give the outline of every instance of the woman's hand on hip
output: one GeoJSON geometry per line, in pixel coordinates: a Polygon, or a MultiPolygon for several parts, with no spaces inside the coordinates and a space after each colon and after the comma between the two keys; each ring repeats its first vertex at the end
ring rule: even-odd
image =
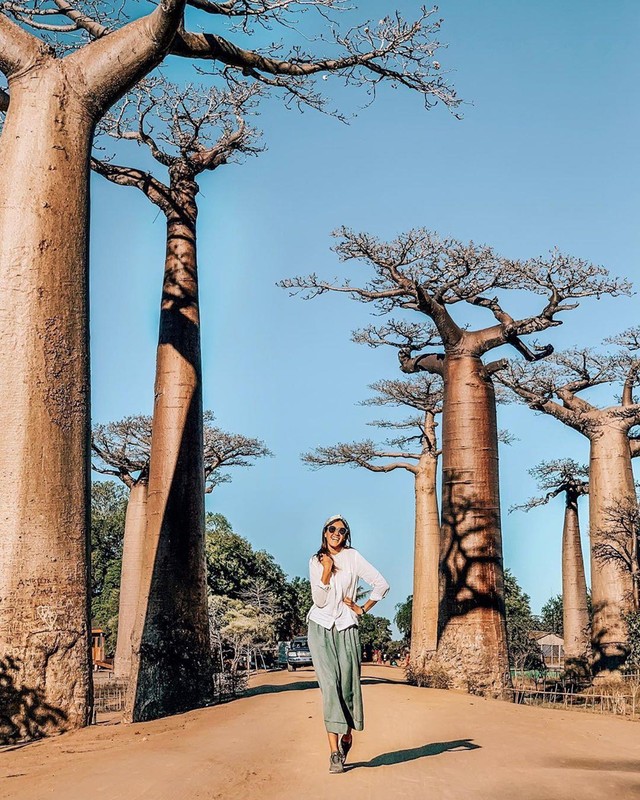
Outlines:
{"type": "Polygon", "coordinates": [[[343,602],[353,611],[359,616],[361,616],[365,613],[364,609],[349,597],[344,597],[343,602]]]}

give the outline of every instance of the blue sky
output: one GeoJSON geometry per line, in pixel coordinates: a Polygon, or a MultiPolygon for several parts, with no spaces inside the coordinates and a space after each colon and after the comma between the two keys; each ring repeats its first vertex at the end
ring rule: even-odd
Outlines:
{"type": "MultiPolygon", "coordinates": [[[[635,2],[473,0],[440,2],[441,39],[450,45],[437,56],[465,103],[460,121],[441,106],[426,112],[419,97],[405,90],[384,89],[370,108],[358,90],[345,91],[333,76],[325,84],[341,110],[358,113],[348,126],[313,111],[287,111],[274,97],[263,105],[260,120],[267,151],[242,165],[230,165],[202,178],[199,233],[205,407],[213,409],[222,428],[262,438],[276,455],[240,472],[206,499],[208,509],[223,513],[251,543],[272,553],[289,575],[306,575],[309,555],[316,549],[323,519],[340,512],[350,520],[354,543],[386,576],[393,589],[375,611],[389,617],[412,590],[413,498],[412,477],[402,471],[383,476],[340,466],[312,472],[299,461],[299,454],[318,445],[368,437],[376,432],[365,424],[381,411],[359,406],[371,381],[398,375],[395,352],[373,351],[350,341],[350,331],[372,322],[369,308],[341,296],[326,296],[307,303],[275,286],[280,278],[315,271],[327,277],[347,274],[331,251],[330,231],[343,224],[389,238],[412,226],[424,226],[448,236],[485,242],[509,257],[534,257],[555,246],[633,279],[638,279],[640,160],[636,157],[639,7],[635,2]]],[[[159,301],[164,255],[164,220],[141,194],[92,179],[92,397],[94,422],[105,422],[130,414],[151,412],[159,301]]],[[[536,491],[526,470],[543,458],[588,458],[587,442],[577,434],[518,405],[499,408],[499,424],[519,438],[501,451],[504,559],[531,597],[534,611],[560,589],[561,500],[527,514],[507,510],[536,491]]],[[[597,344],[602,338],[638,322],[638,297],[586,302],[544,340],[556,345],[597,344]]],[[[392,6],[377,0],[359,4],[362,18],[380,19],[392,6]]],[[[395,6],[409,17],[418,4],[398,1],[395,6]]],[[[191,67],[174,64],[169,68],[184,76],[191,67]]]]}

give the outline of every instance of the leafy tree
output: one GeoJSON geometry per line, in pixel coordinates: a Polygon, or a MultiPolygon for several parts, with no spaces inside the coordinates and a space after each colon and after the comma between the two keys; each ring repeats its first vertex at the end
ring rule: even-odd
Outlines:
{"type": "Polygon", "coordinates": [[[275,619],[265,611],[248,602],[224,596],[210,596],[209,601],[209,613],[211,644],[214,654],[218,653],[222,669],[227,667],[233,676],[237,673],[241,660],[246,658],[248,666],[250,657],[264,648],[273,645],[276,639],[275,619]]]}
{"type": "Polygon", "coordinates": [[[380,649],[385,651],[392,639],[390,624],[389,620],[383,617],[378,617],[370,614],[366,614],[360,619],[359,628],[359,634],[362,649],[368,661],[374,649],[380,649]]]}
{"type": "Polygon", "coordinates": [[[397,663],[403,658],[407,644],[405,640],[392,640],[386,648],[386,652],[390,661],[395,661],[397,663]]]}
{"type": "Polygon", "coordinates": [[[541,609],[540,620],[540,629],[546,631],[552,632],[562,637],[563,635],[563,601],[562,594],[558,594],[547,601],[541,609]]]}
{"type": "Polygon", "coordinates": [[[510,569],[505,568],[505,606],[507,617],[514,619],[519,618],[534,621],[534,628],[537,624],[531,610],[529,595],[524,592],[510,569]]]}
{"type": "Polygon", "coordinates": [[[114,653],[116,643],[122,550],[128,494],[125,488],[112,481],[93,482],[91,492],[91,583],[92,590],[91,609],[91,617],[96,624],[104,629],[106,636],[106,654],[110,656],[114,653]]]}
{"type": "Polygon", "coordinates": [[[301,635],[306,629],[306,616],[310,609],[313,603],[311,591],[311,585],[309,579],[295,576],[290,582],[290,588],[293,595],[293,606],[295,613],[293,619],[293,631],[294,635],[301,635]]]}
{"type": "Polygon", "coordinates": [[[118,621],[121,571],[121,558],[116,558],[110,564],[106,571],[102,589],[99,595],[92,598],[91,609],[91,614],[93,622],[104,630],[105,636],[105,655],[112,658],[115,654],[118,629],[118,621]]]}
{"type": "Polygon", "coordinates": [[[207,566],[207,581],[210,595],[222,596],[245,601],[273,616],[277,636],[282,639],[289,639],[303,628],[305,615],[310,605],[310,588],[308,580],[297,578],[295,586],[289,582],[285,573],[271,554],[263,550],[255,551],[248,540],[233,531],[229,522],[222,515],[209,513],[206,519],[205,551],[207,566]],[[298,605],[302,598],[303,606],[298,605]]]}
{"type": "Polygon", "coordinates": [[[412,609],[413,595],[409,595],[406,601],[399,603],[395,606],[396,612],[394,619],[396,625],[402,634],[405,643],[409,643],[411,637],[412,615],[412,609]]]}
{"type": "Polygon", "coordinates": [[[206,519],[205,552],[207,567],[207,581],[210,593],[214,595],[224,595],[239,599],[243,593],[249,589],[251,577],[255,576],[254,550],[248,540],[233,531],[229,523],[222,515],[208,513],[206,519]]]}
{"type": "MultiPolygon", "coordinates": [[[[152,447],[152,417],[143,415],[136,415],[104,424],[94,424],[92,431],[92,468],[103,474],[116,476],[129,490],[124,535],[117,645],[114,662],[114,674],[131,684],[138,670],[137,649],[133,644],[135,623],[138,616],[138,602],[141,585],[145,585],[144,563],[151,564],[152,558],[145,561],[144,554],[149,542],[153,540],[153,531],[148,529],[149,512],[148,503],[149,470],[152,447]]],[[[201,472],[204,476],[203,497],[194,505],[204,504],[204,493],[210,493],[218,484],[230,481],[230,476],[222,471],[222,467],[251,466],[252,460],[270,453],[261,441],[239,434],[228,433],[215,425],[213,412],[204,411],[204,437],[198,458],[201,472]]],[[[172,636],[172,650],[177,653],[181,665],[190,648],[174,641],[172,636]]],[[[181,614],[171,613],[166,608],[162,620],[167,619],[170,628],[175,628],[181,614]]],[[[195,501],[196,482],[189,483],[185,493],[195,501]]],[[[170,683],[172,672],[165,662],[163,674],[165,682],[170,683]]],[[[181,557],[186,558],[187,548],[183,538],[179,548],[181,557]]],[[[186,517],[178,515],[184,534],[187,523],[186,517]]],[[[171,573],[179,572],[178,561],[174,558],[171,573]]],[[[146,626],[145,633],[149,635],[153,626],[146,626]]],[[[202,604],[206,604],[206,596],[202,596],[202,604]]],[[[199,615],[206,623],[206,614],[199,615]]],[[[162,558],[156,554],[155,563],[162,558]]],[[[202,567],[199,555],[196,562],[202,567]]],[[[194,445],[192,451],[199,449],[194,445]]],[[[207,646],[205,637],[203,647],[207,646]]]]}
{"type": "Polygon", "coordinates": [[[514,575],[508,568],[504,570],[505,585],[505,605],[509,659],[511,669],[540,669],[544,667],[540,649],[536,642],[528,634],[539,627],[539,620],[532,614],[529,596],[523,591],[514,575]]]}
{"type": "Polygon", "coordinates": [[[129,496],[124,488],[113,481],[93,482],[91,489],[91,579],[92,597],[100,596],[105,586],[106,574],[114,562],[121,559],[127,501],[129,496]]]}

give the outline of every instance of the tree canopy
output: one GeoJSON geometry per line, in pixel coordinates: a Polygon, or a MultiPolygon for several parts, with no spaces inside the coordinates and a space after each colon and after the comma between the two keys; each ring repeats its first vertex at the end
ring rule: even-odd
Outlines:
{"type": "Polygon", "coordinates": [[[310,587],[307,579],[295,577],[291,583],[272,555],[263,550],[255,551],[247,539],[234,532],[229,522],[223,515],[208,513],[206,520],[205,550],[207,565],[207,578],[210,595],[223,596],[236,600],[242,600],[270,614],[274,621],[278,638],[287,639],[301,632],[310,602],[310,587]]]}

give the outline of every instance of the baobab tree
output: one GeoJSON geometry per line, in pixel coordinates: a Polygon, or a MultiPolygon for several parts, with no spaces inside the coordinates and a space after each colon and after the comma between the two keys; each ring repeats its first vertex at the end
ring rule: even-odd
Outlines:
{"type": "MultiPolygon", "coordinates": [[[[119,603],[118,632],[113,672],[119,677],[128,681],[130,677],[132,658],[132,635],[142,580],[142,568],[145,545],[147,490],[152,437],[152,417],[143,415],[138,415],[104,425],[94,425],[92,433],[93,469],[99,473],[118,477],[130,490],[125,525],[119,603]]],[[[253,464],[254,459],[271,455],[264,443],[258,439],[224,431],[214,424],[214,414],[210,411],[204,411],[204,457],[203,464],[205,493],[211,493],[215,487],[230,480],[230,476],[221,469],[232,467],[247,467],[253,464]]]]}
{"type": "Polygon", "coordinates": [[[0,138],[0,292],[4,307],[0,329],[0,368],[4,377],[0,399],[0,423],[4,432],[0,452],[0,476],[4,482],[0,535],[0,594],[4,601],[0,623],[0,656],[19,664],[15,685],[29,688],[44,703],[60,710],[50,730],[82,726],[88,722],[91,704],[88,593],[89,448],[88,225],[88,182],[94,126],[110,107],[169,54],[207,62],[240,80],[259,83],[291,102],[323,108],[320,79],[328,73],[341,75],[347,83],[373,91],[380,82],[389,81],[420,93],[429,107],[439,101],[453,109],[459,103],[434,58],[440,22],[425,8],[410,23],[397,15],[386,16],[378,25],[364,23],[343,30],[332,14],[348,7],[344,0],[252,0],[218,3],[191,0],[193,12],[213,21],[215,30],[195,33],[184,28],[185,0],[164,0],[149,13],[129,21],[104,19],[106,7],[59,0],[0,0],[0,71],[8,79],[0,100],[7,113],[0,138]],[[262,25],[283,24],[286,33],[303,11],[316,11],[325,35],[304,38],[306,42],[332,42],[330,57],[303,51],[295,41],[289,53],[276,42],[265,51],[248,49],[232,42],[240,28],[244,41],[262,25]],[[39,474],[38,503],[29,502],[33,474],[39,474]],[[54,48],[47,39],[66,42],[54,48]]]}
{"type": "Polygon", "coordinates": [[[636,503],[636,496],[631,463],[632,453],[638,451],[640,442],[630,439],[633,427],[640,424],[640,405],[634,401],[633,395],[640,364],[622,338],[616,341],[623,342],[620,353],[601,353],[589,348],[576,348],[554,355],[545,362],[528,367],[518,362],[513,362],[500,373],[499,380],[532,409],[549,415],[585,436],[590,444],[589,477],[589,500],[591,569],[593,674],[598,680],[618,676],[628,652],[625,615],[634,608],[633,575],[616,559],[599,559],[597,555],[601,546],[621,547],[628,536],[611,515],[611,510],[636,503]],[[584,392],[595,387],[615,383],[622,384],[622,395],[619,402],[601,407],[583,397],[584,392]]]}
{"type": "MultiPolygon", "coordinates": [[[[441,376],[444,383],[442,448],[443,481],[441,570],[446,581],[440,616],[439,660],[451,674],[452,686],[497,695],[510,683],[506,640],[498,470],[498,437],[493,376],[508,363],[503,359],[485,363],[483,357],[501,345],[510,345],[532,362],[549,354],[553,348],[530,349],[521,338],[560,325],[557,314],[576,307],[579,298],[629,292],[628,283],[611,278],[605,269],[554,250],[549,257],[515,261],[500,256],[489,247],[442,238],[426,229],[414,229],[386,243],[371,235],[342,228],[337,231],[335,251],[342,262],[361,261],[374,272],[372,278],[358,286],[349,281],[340,284],[322,280],[316,275],[286,279],[281,285],[308,298],[334,291],[348,294],[353,299],[372,304],[379,314],[388,314],[398,309],[425,314],[443,342],[440,352],[422,353],[410,330],[399,338],[385,326],[379,332],[378,343],[398,345],[401,369],[406,372],[427,371],[441,376]],[[501,297],[505,290],[523,290],[546,298],[540,313],[517,320],[504,309],[501,297]],[[491,312],[496,323],[481,329],[469,329],[463,320],[457,321],[449,310],[455,304],[467,304],[491,312]]],[[[370,330],[373,344],[377,330],[370,330]]]]}
{"type": "Polygon", "coordinates": [[[135,616],[146,525],[146,517],[149,457],[151,442],[151,417],[139,415],[103,425],[93,425],[91,446],[94,457],[91,468],[100,473],[114,476],[123,482],[130,491],[125,520],[118,614],[118,631],[114,664],[114,674],[121,678],[128,678],[131,663],[130,648],[131,632],[135,616]]]}
{"type": "Polygon", "coordinates": [[[197,235],[199,177],[247,154],[258,153],[257,134],[246,122],[260,85],[237,84],[226,91],[189,89],[185,91],[161,79],[145,83],[102,121],[101,128],[115,139],[133,141],[147,149],[157,165],[157,171],[168,171],[167,183],[151,171],[92,157],[92,169],[114,183],[138,189],[164,214],[166,221],[166,255],[164,264],[156,368],[146,524],[133,645],[129,667],[130,695],[125,716],[136,721],[196,706],[209,698],[211,677],[205,554],[202,381],[197,235]]]}
{"type": "Polygon", "coordinates": [[[578,499],[589,492],[588,469],[570,458],[542,462],[528,472],[538,481],[538,487],[544,494],[530,499],[525,503],[513,508],[528,511],[546,504],[555,497],[563,494],[565,502],[564,522],[562,540],[562,618],[563,626],[565,670],[584,676],[588,674],[590,642],[586,579],[581,544],[578,508],[578,499]]]}
{"type": "Polygon", "coordinates": [[[404,433],[399,437],[378,445],[371,440],[320,447],[303,455],[303,460],[312,466],[345,465],[364,468],[372,472],[387,473],[400,469],[410,472],[414,478],[415,504],[415,523],[412,622],[411,633],[411,662],[419,671],[436,651],[438,626],[440,525],[436,483],[438,458],[440,454],[436,434],[436,417],[442,410],[442,390],[440,377],[422,374],[415,380],[382,380],[370,386],[378,394],[364,403],[372,405],[390,405],[407,406],[420,412],[419,416],[401,422],[379,421],[372,424],[382,428],[400,429],[404,433]]]}

